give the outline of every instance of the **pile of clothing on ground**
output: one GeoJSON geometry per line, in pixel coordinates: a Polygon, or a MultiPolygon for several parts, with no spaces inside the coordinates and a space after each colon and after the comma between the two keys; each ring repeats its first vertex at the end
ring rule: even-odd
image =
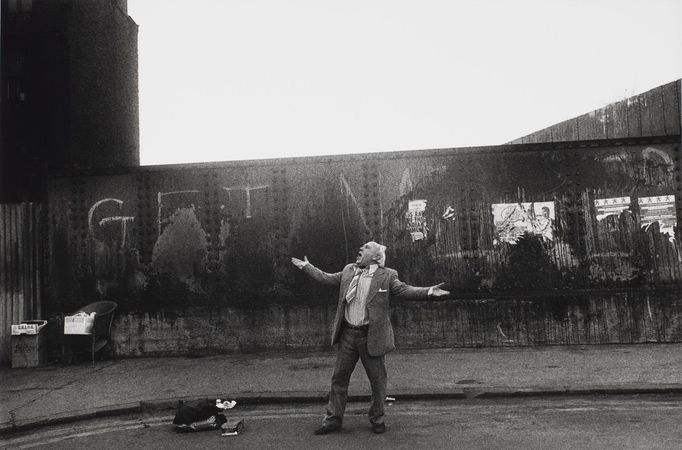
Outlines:
{"type": "Polygon", "coordinates": [[[236,435],[242,432],[244,427],[242,419],[227,418],[222,412],[235,407],[237,401],[221,401],[221,399],[203,399],[194,401],[179,401],[177,412],[173,421],[176,430],[182,432],[201,431],[221,429],[223,435],[236,435]]]}

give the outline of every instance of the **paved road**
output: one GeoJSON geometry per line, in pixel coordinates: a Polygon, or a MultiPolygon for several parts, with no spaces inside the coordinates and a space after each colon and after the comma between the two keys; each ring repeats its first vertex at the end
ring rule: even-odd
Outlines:
{"type": "Polygon", "coordinates": [[[240,436],[222,437],[218,431],[184,434],[177,434],[169,424],[172,418],[166,413],[154,416],[131,416],[85,422],[14,436],[4,444],[11,448],[128,449],[174,449],[229,447],[248,449],[275,448],[281,449],[296,448],[397,448],[412,449],[417,448],[482,449],[517,448],[529,449],[572,448],[601,449],[605,448],[654,449],[682,448],[682,398],[669,396],[610,396],[606,397],[578,398],[432,401],[428,402],[397,402],[387,407],[389,413],[388,430],[384,435],[372,435],[367,423],[364,404],[350,403],[344,430],[340,433],[316,437],[311,433],[320,420],[321,405],[237,408],[230,413],[244,417],[246,430],[240,436]]]}

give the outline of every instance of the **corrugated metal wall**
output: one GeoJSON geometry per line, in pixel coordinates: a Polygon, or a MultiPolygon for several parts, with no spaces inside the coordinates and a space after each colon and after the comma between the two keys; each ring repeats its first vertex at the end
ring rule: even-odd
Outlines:
{"type": "Polygon", "coordinates": [[[312,282],[291,264],[290,256],[307,257],[319,268],[334,272],[353,260],[359,246],[372,238],[388,246],[387,263],[409,284],[425,287],[443,281],[453,293],[451,300],[409,304],[396,302],[393,319],[402,346],[511,345],[662,341],[682,341],[682,256],[679,220],[682,209],[679,138],[663,137],[620,140],[586,141],[224,163],[150,167],[114,172],[75,172],[49,180],[49,310],[66,313],[90,302],[103,299],[119,302],[116,352],[129,355],[164,354],[187,351],[245,351],[274,348],[284,342],[291,348],[319,348],[327,341],[323,331],[330,320],[327,307],[338,293],[312,282]],[[301,317],[315,317],[299,329],[301,317]]]}
{"type": "Polygon", "coordinates": [[[11,325],[21,321],[41,318],[41,280],[43,256],[42,247],[41,205],[33,203],[22,203],[20,204],[0,204],[0,363],[10,362],[11,358],[10,346],[11,340],[11,325]]]}
{"type": "Polygon", "coordinates": [[[682,204],[679,165],[679,145],[669,138],[659,139],[508,146],[339,157],[148,168],[117,173],[52,178],[49,193],[50,216],[51,306],[67,312],[95,299],[114,299],[124,309],[158,310],[210,303],[229,306],[237,303],[270,302],[293,295],[309,305],[328,294],[309,282],[292,267],[289,257],[306,255],[323,270],[338,270],[351,261],[362,243],[372,238],[388,246],[389,263],[412,285],[431,285],[444,280],[456,294],[468,299],[473,294],[522,294],[583,289],[645,289],[682,284],[677,220],[682,204]],[[550,225],[545,233],[540,230],[542,223],[550,225]]]}

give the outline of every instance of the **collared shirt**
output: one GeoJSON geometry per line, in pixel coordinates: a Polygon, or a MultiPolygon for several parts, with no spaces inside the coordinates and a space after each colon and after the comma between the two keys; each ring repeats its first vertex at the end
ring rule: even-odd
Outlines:
{"type": "Polygon", "coordinates": [[[362,270],[358,283],[355,299],[349,303],[346,303],[345,310],[345,318],[348,323],[355,326],[360,326],[368,324],[369,322],[366,305],[370,288],[371,282],[375,272],[378,268],[378,264],[372,264],[362,270]]]}

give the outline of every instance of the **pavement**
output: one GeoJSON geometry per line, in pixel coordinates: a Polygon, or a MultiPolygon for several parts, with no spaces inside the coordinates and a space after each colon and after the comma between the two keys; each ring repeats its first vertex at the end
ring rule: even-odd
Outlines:
{"type": "MultiPolygon", "coordinates": [[[[237,406],[280,403],[319,403],[322,416],[334,363],[334,352],[315,353],[271,353],[193,357],[139,358],[97,361],[94,366],[88,361],[69,365],[58,363],[36,368],[13,369],[6,366],[0,367],[0,435],[54,424],[127,413],[174,409],[179,399],[218,398],[237,401],[237,406]]],[[[503,348],[404,350],[386,355],[388,375],[388,396],[395,398],[396,405],[402,400],[494,398],[499,397],[616,394],[682,394],[682,343],[656,344],[503,348]]],[[[349,400],[368,401],[371,389],[359,362],[351,380],[349,400]]]]}

